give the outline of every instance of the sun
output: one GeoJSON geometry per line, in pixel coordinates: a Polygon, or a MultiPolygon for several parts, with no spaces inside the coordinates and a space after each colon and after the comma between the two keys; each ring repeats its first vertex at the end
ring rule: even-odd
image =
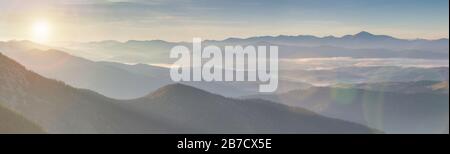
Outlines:
{"type": "Polygon", "coordinates": [[[50,24],[46,21],[42,20],[43,21],[38,21],[34,23],[33,22],[32,29],[33,37],[33,41],[40,43],[45,43],[49,41],[50,34],[51,30],[51,28],[50,24]]]}

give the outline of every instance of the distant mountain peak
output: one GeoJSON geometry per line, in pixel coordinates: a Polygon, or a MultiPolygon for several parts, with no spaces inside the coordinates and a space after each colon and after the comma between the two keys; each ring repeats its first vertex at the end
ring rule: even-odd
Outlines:
{"type": "Polygon", "coordinates": [[[375,35],[366,31],[362,31],[356,34],[354,35],[357,36],[375,36],[375,35]]]}
{"type": "Polygon", "coordinates": [[[362,31],[354,35],[349,35],[354,38],[365,39],[369,39],[378,38],[378,35],[375,35],[366,31],[362,31]]]}
{"type": "Polygon", "coordinates": [[[170,96],[176,96],[195,97],[201,97],[205,96],[216,95],[206,91],[193,87],[179,83],[174,83],[176,84],[171,84],[160,88],[154,92],[152,93],[143,98],[150,98],[170,96]]]}
{"type": "Polygon", "coordinates": [[[355,39],[372,40],[388,40],[395,39],[394,37],[386,35],[376,35],[366,31],[362,31],[358,33],[353,35],[347,35],[341,38],[350,38],[355,39]]]}
{"type": "Polygon", "coordinates": [[[172,84],[162,87],[158,90],[156,91],[167,91],[182,90],[186,90],[197,89],[193,87],[192,87],[179,83],[176,83],[172,84]]]}

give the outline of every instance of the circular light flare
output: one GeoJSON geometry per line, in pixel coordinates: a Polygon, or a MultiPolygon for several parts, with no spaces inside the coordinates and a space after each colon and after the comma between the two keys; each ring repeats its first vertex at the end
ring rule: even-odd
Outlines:
{"type": "Polygon", "coordinates": [[[35,22],[32,26],[33,37],[33,41],[35,41],[39,43],[44,43],[48,41],[49,40],[50,32],[50,28],[51,28],[48,22],[44,21],[37,21],[39,22],[35,22]]]}

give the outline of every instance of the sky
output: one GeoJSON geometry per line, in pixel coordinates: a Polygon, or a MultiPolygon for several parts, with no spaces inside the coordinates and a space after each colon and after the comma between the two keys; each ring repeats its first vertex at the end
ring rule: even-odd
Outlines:
{"type": "Polygon", "coordinates": [[[443,0],[144,0],[13,0],[0,0],[0,40],[31,40],[45,37],[46,41],[56,42],[61,41],[78,41],[85,42],[90,41],[113,40],[123,41],[130,40],[144,40],[191,41],[193,37],[219,40],[231,37],[245,37],[269,35],[273,36],[282,35],[292,35],[339,36],[366,31],[376,34],[383,34],[408,39],[422,38],[429,39],[449,38],[449,0],[443,0]]]}

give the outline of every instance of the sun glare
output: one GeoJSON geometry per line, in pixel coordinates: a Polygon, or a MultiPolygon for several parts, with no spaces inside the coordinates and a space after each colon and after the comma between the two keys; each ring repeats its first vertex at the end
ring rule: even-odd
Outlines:
{"type": "Polygon", "coordinates": [[[36,21],[32,26],[33,37],[33,41],[40,43],[45,43],[49,40],[50,32],[51,28],[48,22],[46,21],[36,21]]]}

